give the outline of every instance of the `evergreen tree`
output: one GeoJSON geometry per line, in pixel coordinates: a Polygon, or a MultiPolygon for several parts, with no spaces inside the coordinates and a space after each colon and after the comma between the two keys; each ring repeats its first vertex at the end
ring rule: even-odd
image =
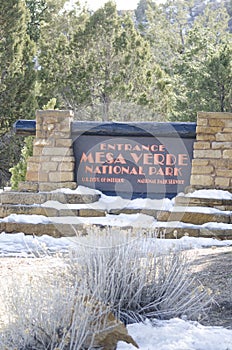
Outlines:
{"type": "Polygon", "coordinates": [[[35,91],[36,79],[36,73],[34,69],[34,58],[35,48],[27,33],[27,25],[30,17],[23,0],[2,0],[0,3],[0,159],[0,186],[3,186],[9,180],[10,176],[9,168],[13,166],[18,160],[20,156],[20,150],[22,146],[22,139],[15,136],[11,129],[12,125],[17,119],[24,118],[30,118],[34,116],[36,106],[37,108],[35,91]]]}
{"type": "Polygon", "coordinates": [[[70,49],[70,43],[72,39],[74,31],[78,30],[79,26],[84,26],[88,14],[85,8],[80,7],[78,4],[71,9],[65,9],[64,6],[65,1],[61,0],[58,2],[52,0],[48,2],[46,10],[44,14],[44,19],[40,22],[41,36],[39,42],[39,55],[38,59],[40,67],[38,74],[38,80],[41,92],[38,100],[40,106],[45,105],[50,99],[55,97],[57,100],[57,108],[66,108],[71,109],[72,107],[66,97],[67,90],[69,90],[69,81],[70,71],[73,59],[71,50],[70,49]]]}
{"type": "Polygon", "coordinates": [[[75,96],[75,103],[74,108],[77,109],[78,105],[87,104],[91,106],[101,105],[102,109],[102,119],[107,120],[110,116],[110,107],[113,102],[135,102],[139,104],[149,104],[150,97],[148,93],[149,86],[152,84],[153,72],[152,59],[148,43],[138,34],[130,17],[118,15],[114,4],[108,1],[105,6],[94,13],[89,19],[84,29],[76,32],[72,45],[72,49],[76,56],[71,73],[72,77],[71,94],[75,96]]]}
{"type": "Polygon", "coordinates": [[[6,132],[15,120],[19,118],[31,117],[34,113],[36,105],[35,92],[35,82],[36,74],[33,61],[34,53],[34,46],[27,34],[27,23],[29,16],[23,0],[2,0],[0,3],[0,75],[0,123],[1,133],[6,132]]]}
{"type": "Polygon", "coordinates": [[[176,87],[177,102],[176,107],[175,119],[190,120],[195,120],[198,111],[211,111],[232,112],[232,47],[231,34],[228,33],[228,17],[224,7],[215,9],[208,7],[203,15],[198,17],[189,33],[187,41],[187,47],[176,67],[176,73],[175,78],[177,82],[176,87]]]}

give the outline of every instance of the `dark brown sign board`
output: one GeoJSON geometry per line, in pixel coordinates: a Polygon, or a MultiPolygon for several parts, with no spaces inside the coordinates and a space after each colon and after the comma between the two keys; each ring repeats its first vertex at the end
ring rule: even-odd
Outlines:
{"type": "Polygon", "coordinates": [[[172,197],[181,192],[190,184],[191,164],[193,153],[193,143],[195,140],[195,131],[196,127],[195,123],[108,123],[104,124],[94,123],[74,122],[72,134],[74,142],[73,145],[76,163],[75,172],[75,180],[78,184],[99,190],[110,195],[118,195],[131,198],[140,197],[159,198],[168,197],[172,197]]]}

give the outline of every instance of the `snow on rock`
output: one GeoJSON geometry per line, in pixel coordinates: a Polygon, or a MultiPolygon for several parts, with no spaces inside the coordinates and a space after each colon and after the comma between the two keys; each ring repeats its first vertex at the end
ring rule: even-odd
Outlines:
{"type": "Polygon", "coordinates": [[[12,214],[2,219],[0,219],[0,221],[5,222],[25,223],[40,224],[47,224],[51,223],[51,221],[48,217],[41,215],[34,215],[16,214],[12,214]]]}
{"type": "Polygon", "coordinates": [[[109,215],[109,214],[104,217],[77,217],[73,216],[65,217],[59,217],[49,218],[55,223],[59,223],[91,225],[115,226],[120,227],[130,226],[134,227],[149,228],[154,224],[155,220],[152,216],[150,216],[143,214],[131,214],[129,215],[120,213],[122,214],[116,215],[109,215]]]}
{"type": "MultiPolygon", "coordinates": [[[[79,209],[83,208],[90,207],[94,209],[108,210],[113,209],[120,209],[124,208],[133,209],[144,209],[146,208],[164,210],[170,210],[173,206],[174,201],[167,198],[161,199],[138,198],[136,199],[126,199],[119,196],[109,196],[104,194],[98,190],[93,189],[82,186],[78,186],[77,189],[73,190],[65,188],[55,190],[54,192],[59,192],[71,194],[84,194],[82,195],[88,194],[92,195],[96,194],[100,194],[100,199],[96,202],[88,204],[75,205],[67,205],[65,206],[71,209],[79,209]]],[[[51,202],[47,202],[42,205],[45,206],[51,206],[51,202]]]]}
{"type": "Polygon", "coordinates": [[[78,186],[77,188],[73,190],[68,188],[63,188],[57,189],[51,192],[55,193],[59,192],[71,194],[75,194],[90,195],[101,194],[101,192],[99,190],[93,189],[83,186],[78,186]]]}
{"type": "MultiPolygon", "coordinates": [[[[221,199],[232,200],[232,193],[231,193],[228,191],[212,189],[206,190],[208,189],[202,189],[204,190],[199,190],[195,191],[192,193],[185,194],[185,198],[186,197],[204,198],[221,199]]],[[[184,194],[180,194],[178,195],[182,195],[184,194]]]]}
{"type": "Polygon", "coordinates": [[[171,208],[170,211],[175,212],[194,212],[206,214],[223,214],[228,215],[232,212],[230,211],[222,211],[222,210],[210,207],[191,206],[190,206],[178,206],[171,208]]]}

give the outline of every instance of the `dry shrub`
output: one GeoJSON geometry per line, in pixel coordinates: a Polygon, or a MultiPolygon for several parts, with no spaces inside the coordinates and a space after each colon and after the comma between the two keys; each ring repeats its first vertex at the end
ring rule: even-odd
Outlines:
{"type": "Polygon", "coordinates": [[[110,230],[97,234],[76,238],[75,247],[58,264],[58,268],[51,267],[50,273],[19,276],[13,274],[7,282],[7,288],[2,290],[4,294],[5,308],[8,318],[0,333],[0,349],[12,350],[80,350],[93,348],[96,335],[100,332],[106,331],[109,325],[106,321],[111,313],[121,320],[126,323],[141,321],[147,318],[168,318],[186,315],[190,318],[195,318],[209,303],[209,295],[200,283],[193,278],[189,272],[189,264],[182,252],[171,252],[164,254],[150,245],[150,240],[147,240],[119,234],[114,236],[110,230]],[[90,306],[96,305],[97,301],[98,308],[90,306]]]}
{"type": "Polygon", "coordinates": [[[80,239],[78,248],[73,251],[67,264],[70,269],[70,273],[77,276],[82,276],[88,289],[88,293],[95,293],[97,299],[110,306],[116,315],[126,323],[142,321],[148,318],[158,318],[167,319],[173,317],[181,317],[186,316],[191,319],[196,318],[199,313],[205,310],[211,301],[208,290],[204,288],[202,284],[193,277],[190,272],[190,263],[187,259],[185,253],[180,251],[171,251],[164,253],[156,249],[154,244],[150,245],[154,240],[131,237],[126,237],[121,235],[113,236],[107,231],[94,237],[90,236],[80,239]]]}

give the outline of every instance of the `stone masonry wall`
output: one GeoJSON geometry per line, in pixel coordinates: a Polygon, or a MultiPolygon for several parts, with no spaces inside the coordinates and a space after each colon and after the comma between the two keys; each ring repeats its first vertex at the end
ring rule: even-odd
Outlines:
{"type": "Polygon", "coordinates": [[[232,192],[232,113],[199,112],[197,119],[196,141],[194,145],[194,152],[192,164],[192,169],[190,183],[191,188],[196,189],[206,188],[207,190],[212,188],[228,190],[232,192]]]}
{"type": "Polygon", "coordinates": [[[46,111],[37,111],[36,116],[36,136],[33,147],[33,156],[29,158],[27,166],[26,182],[20,184],[20,190],[33,190],[48,191],[63,187],[70,188],[75,188],[76,184],[74,181],[74,168],[75,160],[73,154],[71,134],[71,123],[73,119],[73,111],[44,110],[46,111]]]}

